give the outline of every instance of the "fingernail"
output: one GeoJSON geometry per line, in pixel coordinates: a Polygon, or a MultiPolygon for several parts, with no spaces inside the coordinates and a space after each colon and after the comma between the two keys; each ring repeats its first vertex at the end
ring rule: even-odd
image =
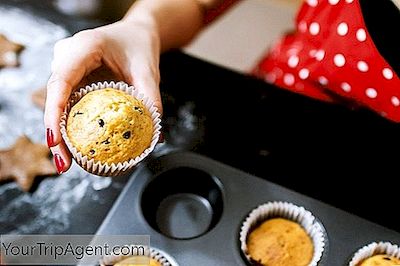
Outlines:
{"type": "Polygon", "coordinates": [[[47,140],[47,144],[49,148],[54,146],[54,136],[53,131],[49,128],[47,128],[46,134],[47,140]]]}
{"type": "Polygon", "coordinates": [[[63,160],[59,154],[55,154],[54,159],[55,164],[57,169],[58,174],[62,174],[63,173],[65,164],[63,160]]]}

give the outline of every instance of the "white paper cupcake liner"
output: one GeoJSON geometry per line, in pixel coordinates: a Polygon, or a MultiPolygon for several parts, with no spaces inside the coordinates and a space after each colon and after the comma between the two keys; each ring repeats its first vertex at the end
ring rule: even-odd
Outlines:
{"type": "Polygon", "coordinates": [[[389,242],[374,242],[372,243],[367,245],[359,249],[354,255],[349,264],[349,266],[356,266],[364,260],[375,255],[386,255],[395,257],[399,259],[400,259],[400,247],[397,245],[393,244],[389,242]]]}
{"type": "Polygon", "coordinates": [[[91,173],[102,176],[119,176],[129,171],[153,151],[159,139],[161,127],[160,123],[161,121],[159,113],[151,100],[147,98],[132,86],[130,86],[123,82],[116,82],[118,83],[113,82],[99,82],[80,89],[72,94],[66,107],[61,117],[60,124],[60,129],[62,136],[74,159],[82,168],[91,173]],[[66,129],[68,115],[71,109],[83,96],[92,91],[104,89],[106,88],[111,88],[120,90],[142,101],[142,102],[151,114],[153,125],[153,134],[150,146],[140,155],[128,161],[122,163],[114,164],[102,163],[93,159],[89,159],[76,149],[69,140],[66,129]]]}
{"type": "MultiPolygon", "coordinates": [[[[179,266],[173,258],[164,252],[156,248],[151,247],[149,251],[148,247],[145,251],[145,255],[150,257],[150,258],[155,260],[161,264],[163,266],[179,266]]],[[[101,259],[100,264],[101,266],[112,265],[113,265],[125,259],[129,258],[129,256],[121,256],[111,255],[101,259]]]]}
{"type": "Polygon", "coordinates": [[[242,224],[240,235],[241,250],[250,263],[253,261],[248,253],[247,242],[247,238],[250,232],[257,226],[264,221],[274,218],[284,218],[296,222],[301,225],[310,237],[314,246],[313,256],[309,266],[317,266],[322,257],[326,244],[326,234],[323,227],[316,219],[311,212],[306,210],[302,207],[297,206],[291,203],[285,202],[269,202],[259,206],[250,212],[250,213],[242,224]]]}

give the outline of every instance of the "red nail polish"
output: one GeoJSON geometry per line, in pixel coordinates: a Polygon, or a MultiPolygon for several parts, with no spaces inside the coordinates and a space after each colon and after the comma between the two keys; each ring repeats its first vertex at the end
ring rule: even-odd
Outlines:
{"type": "Polygon", "coordinates": [[[53,131],[49,128],[47,128],[46,134],[47,140],[47,144],[49,148],[54,146],[54,138],[53,131]]]}
{"type": "Polygon", "coordinates": [[[59,154],[55,154],[54,159],[55,164],[57,169],[58,174],[62,174],[63,173],[65,164],[63,160],[59,154]]]}

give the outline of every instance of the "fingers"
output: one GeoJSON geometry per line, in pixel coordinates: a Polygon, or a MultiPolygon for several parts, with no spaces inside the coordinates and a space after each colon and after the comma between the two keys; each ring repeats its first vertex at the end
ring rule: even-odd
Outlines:
{"type": "MultiPolygon", "coordinates": [[[[131,63],[130,74],[129,79],[136,88],[147,97],[153,101],[155,106],[158,110],[158,111],[162,116],[163,110],[161,96],[159,88],[160,76],[158,66],[158,61],[153,67],[145,64],[140,64],[141,60],[134,60],[136,61],[131,63]]],[[[150,62],[148,61],[142,61],[145,62],[150,62]]]]}
{"type": "Polygon", "coordinates": [[[47,96],[45,108],[44,122],[46,129],[46,136],[47,142],[53,153],[56,163],[59,166],[63,165],[62,172],[69,168],[71,162],[70,155],[64,143],[63,144],[59,126],[60,118],[72,91],[87,74],[101,65],[102,49],[101,43],[95,33],[89,31],[80,33],[70,38],[58,42],[55,47],[54,52],[54,58],[52,64],[52,73],[47,86],[47,96]]]}
{"type": "Polygon", "coordinates": [[[60,174],[65,172],[70,168],[72,160],[71,159],[71,155],[67,147],[64,142],[65,141],[61,141],[58,145],[51,148],[51,151],[53,155],[54,162],[56,166],[58,173],[60,174]]]}

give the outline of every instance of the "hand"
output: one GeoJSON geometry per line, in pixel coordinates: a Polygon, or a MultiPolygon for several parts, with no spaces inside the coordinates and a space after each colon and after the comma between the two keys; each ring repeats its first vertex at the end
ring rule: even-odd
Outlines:
{"type": "Polygon", "coordinates": [[[47,96],[44,119],[48,144],[51,149],[59,173],[67,171],[71,164],[71,156],[61,136],[59,122],[65,106],[72,91],[85,83],[89,79],[96,77],[95,73],[106,68],[110,70],[117,79],[133,85],[146,96],[153,100],[160,113],[162,113],[162,107],[159,89],[159,69],[160,43],[155,24],[148,20],[134,21],[122,21],[95,29],[82,31],[69,38],[57,42],[54,49],[54,58],[52,64],[52,73],[47,86],[47,96]]]}

